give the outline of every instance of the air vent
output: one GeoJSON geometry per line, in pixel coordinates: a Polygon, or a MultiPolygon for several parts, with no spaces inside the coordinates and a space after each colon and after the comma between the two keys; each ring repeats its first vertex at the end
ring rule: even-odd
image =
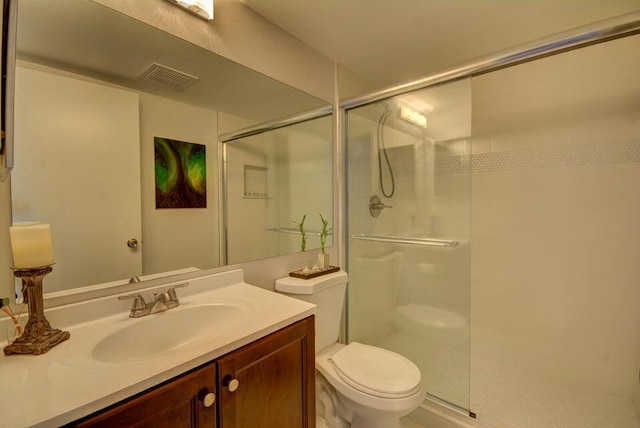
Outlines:
{"type": "Polygon", "coordinates": [[[155,63],[154,63],[142,73],[140,77],[172,88],[178,90],[184,88],[189,85],[198,80],[198,77],[193,76],[183,72],[155,63]]]}

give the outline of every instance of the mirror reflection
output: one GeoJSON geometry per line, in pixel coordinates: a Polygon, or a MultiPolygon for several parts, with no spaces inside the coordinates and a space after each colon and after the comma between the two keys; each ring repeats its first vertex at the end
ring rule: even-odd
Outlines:
{"type": "MultiPolygon", "coordinates": [[[[230,141],[225,144],[225,180],[226,240],[227,262],[234,263],[300,251],[320,248],[321,215],[331,226],[333,217],[332,192],[332,116],[324,116],[267,132],[230,141]],[[303,247],[300,225],[302,221],[305,238],[303,247]]],[[[327,235],[326,247],[332,245],[332,235],[327,235]]]]}
{"type": "MultiPolygon", "coordinates": [[[[55,270],[47,279],[46,292],[61,292],[97,284],[120,284],[134,277],[145,278],[219,266],[223,261],[220,239],[218,116],[234,117],[246,125],[260,123],[325,106],[325,102],[237,64],[158,29],[87,0],[57,0],[53,2],[21,0],[18,12],[15,117],[15,167],[11,177],[12,222],[36,220],[51,224],[56,262],[55,270]],[[205,205],[165,208],[155,205],[164,160],[158,160],[159,140],[174,142],[175,160],[200,145],[201,183],[206,188],[205,205]]],[[[189,165],[183,164],[178,174],[189,175],[189,165]]],[[[255,253],[244,257],[244,261],[264,255],[255,253]]]]}

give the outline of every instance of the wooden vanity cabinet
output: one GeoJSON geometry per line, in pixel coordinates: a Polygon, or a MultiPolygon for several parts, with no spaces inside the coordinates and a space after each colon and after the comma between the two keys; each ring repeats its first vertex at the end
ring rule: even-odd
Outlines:
{"type": "Polygon", "coordinates": [[[69,425],[75,427],[157,427],[178,428],[185,427],[220,428],[315,428],[315,378],[314,317],[304,319],[221,357],[217,360],[101,412],[69,425]]]}
{"type": "Polygon", "coordinates": [[[91,427],[99,428],[106,427],[167,428],[198,427],[216,428],[216,403],[211,401],[215,395],[216,381],[216,364],[209,364],[126,401],[78,423],[70,425],[78,428],[91,427]]]}
{"type": "Polygon", "coordinates": [[[315,428],[315,373],[314,324],[313,317],[310,317],[246,346],[218,359],[218,378],[219,416],[220,428],[315,428]]]}

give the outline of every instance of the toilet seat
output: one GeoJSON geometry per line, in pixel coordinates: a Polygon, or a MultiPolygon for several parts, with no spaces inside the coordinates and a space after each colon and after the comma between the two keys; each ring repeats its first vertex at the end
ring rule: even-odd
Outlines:
{"type": "Polygon", "coordinates": [[[336,373],[346,384],[359,391],[379,398],[401,398],[411,396],[421,389],[421,374],[418,368],[408,359],[391,351],[354,342],[348,345],[343,347],[331,356],[331,361],[336,373]]]}
{"type": "MultiPolygon", "coordinates": [[[[335,390],[338,401],[347,410],[341,410],[343,415],[349,419],[351,412],[361,418],[365,417],[374,421],[386,420],[405,416],[419,406],[425,398],[426,390],[418,370],[413,382],[417,383],[417,387],[414,392],[408,395],[402,394],[392,394],[392,398],[382,397],[370,388],[360,385],[356,388],[352,379],[348,384],[344,376],[344,366],[342,377],[338,372],[332,358],[337,354],[340,361],[339,351],[348,346],[340,343],[335,343],[320,350],[316,355],[317,381],[326,381],[335,390]]],[[[375,359],[376,352],[370,353],[365,352],[365,359],[373,354],[375,359]]],[[[369,427],[380,425],[371,424],[359,425],[369,427]]],[[[358,344],[351,348],[357,348],[367,345],[358,344]]],[[[357,365],[362,366],[369,365],[360,361],[357,365]]],[[[391,351],[386,351],[394,355],[399,356],[391,351]]],[[[349,377],[355,377],[351,372],[349,377]]]]}

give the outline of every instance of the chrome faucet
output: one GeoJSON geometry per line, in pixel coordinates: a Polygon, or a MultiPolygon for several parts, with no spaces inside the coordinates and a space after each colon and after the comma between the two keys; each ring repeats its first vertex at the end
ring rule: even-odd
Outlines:
{"type": "Polygon", "coordinates": [[[129,316],[132,318],[137,318],[156,313],[165,311],[179,306],[179,301],[175,289],[185,287],[190,283],[186,282],[171,287],[164,292],[158,293],[154,293],[154,298],[152,302],[146,302],[143,296],[138,293],[118,296],[118,300],[124,300],[133,299],[134,301],[129,316]]]}

